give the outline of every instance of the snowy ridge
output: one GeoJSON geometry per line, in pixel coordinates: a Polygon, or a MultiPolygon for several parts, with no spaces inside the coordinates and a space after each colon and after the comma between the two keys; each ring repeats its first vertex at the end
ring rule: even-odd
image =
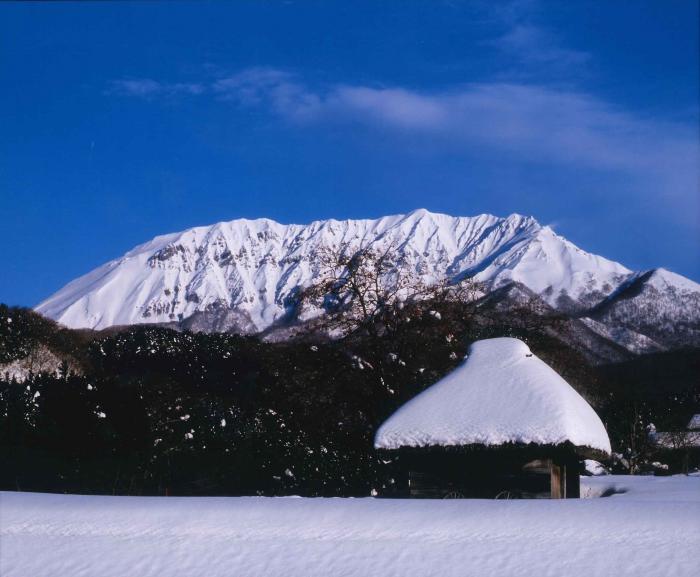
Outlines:
{"type": "MultiPolygon", "coordinates": [[[[696,346],[700,346],[700,285],[688,279],[664,269],[659,268],[632,276],[608,297],[592,310],[590,316],[596,321],[628,332],[641,334],[666,348],[696,346]]],[[[643,346],[648,344],[639,342],[643,346]]]]}
{"type": "Polygon", "coordinates": [[[594,410],[562,377],[532,353],[524,342],[511,338],[497,338],[478,341],[471,346],[466,361],[458,368],[398,409],[378,430],[375,439],[375,448],[392,449],[403,447],[478,445],[492,446],[510,443],[558,445],[567,442],[579,447],[588,447],[609,454],[611,449],[607,432],[594,410]]]}
{"type": "Polygon", "coordinates": [[[493,289],[513,281],[522,283],[557,308],[568,310],[586,309],[606,298],[633,274],[625,266],[583,251],[531,217],[517,215],[501,218],[490,215],[455,217],[418,210],[406,215],[389,216],[374,220],[317,221],[307,225],[284,225],[268,219],[230,221],[159,236],[66,285],[39,305],[35,310],[69,327],[99,329],[116,325],[179,322],[201,312],[219,318],[218,330],[260,332],[285,316],[290,298],[299,287],[310,284],[318,273],[317,250],[341,246],[385,248],[392,246],[408,261],[417,276],[426,282],[472,274],[493,289]]]}

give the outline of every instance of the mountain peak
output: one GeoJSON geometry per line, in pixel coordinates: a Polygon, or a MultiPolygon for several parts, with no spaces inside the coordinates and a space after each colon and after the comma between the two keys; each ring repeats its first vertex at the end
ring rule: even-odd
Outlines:
{"type": "Polygon", "coordinates": [[[669,287],[673,287],[679,290],[690,292],[700,292],[700,284],[667,269],[661,267],[648,271],[649,275],[648,280],[657,288],[664,289],[669,287]]]}
{"type": "Polygon", "coordinates": [[[553,306],[573,310],[586,309],[614,291],[633,274],[622,265],[583,251],[528,216],[513,214],[504,218],[486,214],[469,217],[454,217],[420,208],[407,214],[360,220],[319,220],[306,225],[280,223],[269,219],[238,219],[159,236],[67,285],[39,305],[36,310],[70,327],[104,328],[109,326],[148,323],[180,323],[198,313],[217,318],[216,327],[244,332],[258,332],[266,329],[287,314],[286,304],[297,289],[315,281],[321,272],[315,256],[319,249],[335,249],[346,244],[350,249],[395,247],[418,279],[426,283],[471,275],[492,289],[514,282],[520,283],[553,306]]]}
{"type": "Polygon", "coordinates": [[[422,218],[426,216],[432,216],[433,213],[424,208],[418,208],[405,215],[407,218],[418,219],[422,218]]]}

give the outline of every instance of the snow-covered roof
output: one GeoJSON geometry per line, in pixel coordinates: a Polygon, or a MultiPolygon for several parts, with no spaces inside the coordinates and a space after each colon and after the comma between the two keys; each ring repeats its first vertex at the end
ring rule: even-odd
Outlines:
{"type": "Polygon", "coordinates": [[[692,430],[700,430],[700,414],[694,414],[691,418],[687,426],[687,429],[692,430]]]}
{"type": "Polygon", "coordinates": [[[406,447],[475,445],[492,446],[511,443],[558,445],[567,441],[578,447],[586,447],[610,454],[611,448],[607,432],[595,411],[561,376],[531,352],[525,343],[515,338],[498,338],[479,341],[473,344],[464,363],[437,383],[430,387],[398,409],[379,429],[375,438],[375,447],[383,449],[406,447]]]}

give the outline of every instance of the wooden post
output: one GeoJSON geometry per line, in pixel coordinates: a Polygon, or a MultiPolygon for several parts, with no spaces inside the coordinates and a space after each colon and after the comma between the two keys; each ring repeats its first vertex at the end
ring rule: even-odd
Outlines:
{"type": "Polygon", "coordinates": [[[549,496],[553,499],[557,499],[566,498],[566,465],[559,464],[551,460],[550,473],[551,491],[549,496]]]}

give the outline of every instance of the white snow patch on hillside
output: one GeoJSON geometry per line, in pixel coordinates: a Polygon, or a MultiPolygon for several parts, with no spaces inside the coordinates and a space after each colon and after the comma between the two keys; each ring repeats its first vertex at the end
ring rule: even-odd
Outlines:
{"type": "Polygon", "coordinates": [[[610,444],[606,430],[594,410],[562,377],[532,353],[525,343],[512,337],[478,341],[471,346],[466,361],[459,367],[398,409],[378,430],[375,439],[375,448],[394,449],[404,446],[444,446],[478,444],[495,445],[515,443],[560,444],[569,441],[575,445],[588,447],[610,453],[610,444]]]}
{"type": "Polygon", "coordinates": [[[14,380],[20,383],[25,381],[30,375],[49,374],[55,376],[60,376],[61,372],[61,365],[64,364],[67,371],[74,373],[79,373],[80,371],[76,364],[72,359],[66,358],[60,358],[48,348],[43,345],[38,345],[33,348],[28,356],[21,359],[17,359],[8,363],[0,364],[0,377],[9,380],[14,380]]]}
{"type": "Polygon", "coordinates": [[[201,574],[210,577],[394,577],[511,577],[515,576],[620,577],[694,577],[697,573],[697,552],[700,548],[700,477],[638,478],[608,476],[584,479],[584,493],[589,484],[599,493],[601,482],[627,488],[627,492],[607,498],[572,500],[428,500],[360,499],[105,497],[0,492],[0,573],[5,577],[190,577],[201,574]]]}
{"type": "Polygon", "coordinates": [[[588,317],[578,319],[589,328],[599,335],[625,347],[628,350],[636,354],[644,354],[664,351],[663,347],[647,336],[627,328],[620,326],[611,327],[588,317]]]}

